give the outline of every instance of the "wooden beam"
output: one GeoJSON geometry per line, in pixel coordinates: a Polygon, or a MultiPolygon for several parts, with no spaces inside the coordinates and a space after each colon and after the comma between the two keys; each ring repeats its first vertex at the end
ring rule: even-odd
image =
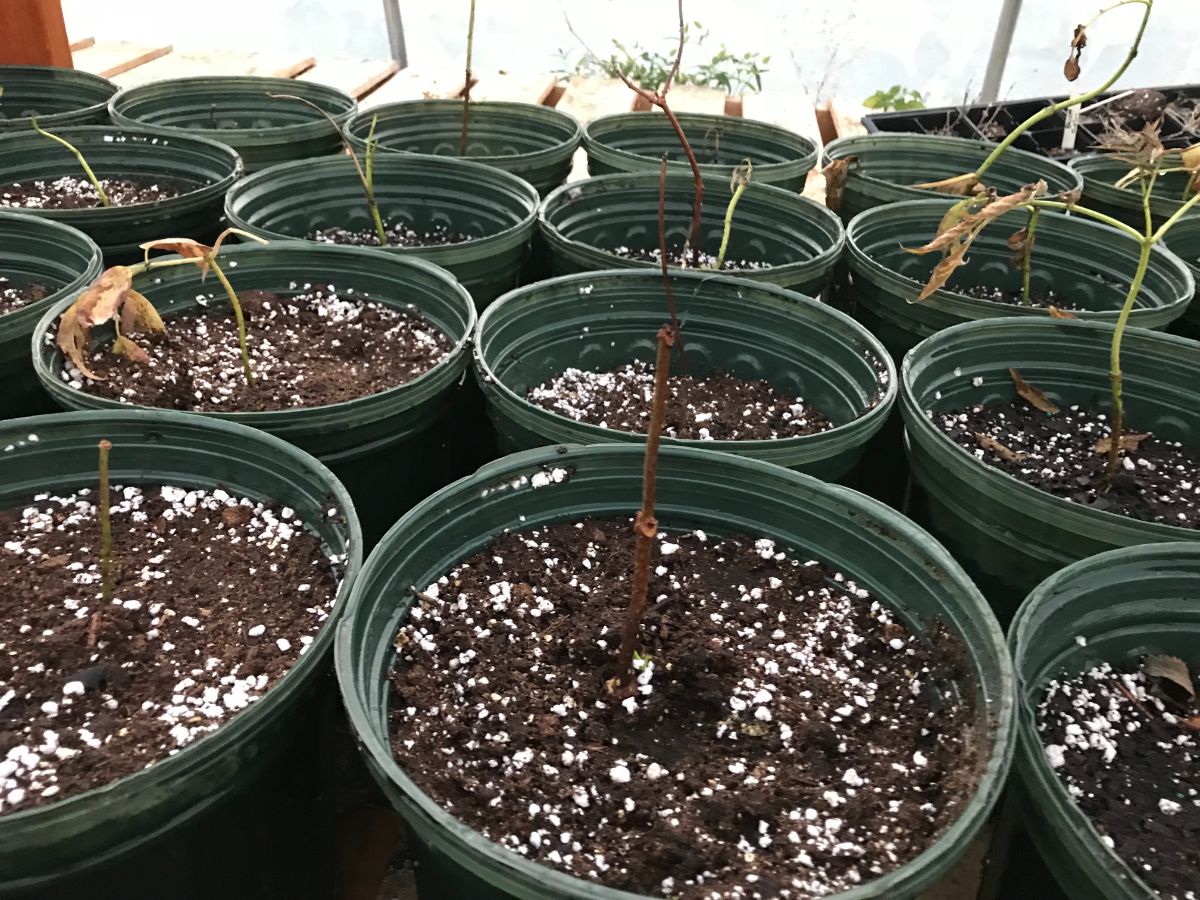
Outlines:
{"type": "Polygon", "coordinates": [[[315,57],[307,57],[280,69],[271,74],[277,77],[295,78],[312,68],[316,63],[315,57]]]}
{"type": "Polygon", "coordinates": [[[401,69],[398,61],[392,60],[384,69],[370,76],[351,90],[351,95],[356,99],[360,100],[371,94],[385,83],[401,69]]]}
{"type": "Polygon", "coordinates": [[[88,37],[77,41],[70,43],[70,49],[72,53],[94,46],[95,42],[95,37],[88,37]]]}
{"type": "Polygon", "coordinates": [[[99,42],[79,51],[75,58],[75,67],[81,70],[91,72],[106,78],[112,78],[172,53],[171,45],[159,47],[148,47],[127,42],[99,42]]]}
{"type": "Polygon", "coordinates": [[[68,68],[72,67],[72,58],[61,7],[60,0],[0,0],[0,64],[46,65],[68,68]]]}

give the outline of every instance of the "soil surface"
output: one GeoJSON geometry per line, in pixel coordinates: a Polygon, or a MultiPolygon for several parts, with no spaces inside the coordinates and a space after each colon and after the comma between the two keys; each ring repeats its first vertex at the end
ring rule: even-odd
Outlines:
{"type": "MultiPolygon", "coordinates": [[[[14,183],[0,187],[0,206],[30,209],[69,209],[92,208],[102,205],[95,188],[85,177],[63,176],[54,180],[39,180],[14,183]]],[[[117,207],[154,203],[179,196],[198,189],[199,185],[182,179],[164,176],[160,177],[139,176],[113,179],[101,178],[100,182],[112,205],[117,207]]]]}
{"type": "Polygon", "coordinates": [[[69,363],[63,373],[75,389],[133,404],[194,411],[258,411],[319,406],[347,401],[403,385],[432,368],[452,347],[450,340],[413,307],[401,312],[353,290],[309,285],[293,286],[299,293],[283,295],[262,291],[240,292],[254,383],[246,384],[241,361],[236,322],[226,295],[215,293],[203,301],[204,311],[170,317],[166,333],[137,337],[150,361],[140,363],[112,353],[106,340],[93,356],[94,371],[108,380],[91,382],[69,363]]]}
{"type": "Polygon", "coordinates": [[[1183,719],[1200,714],[1194,699],[1142,671],[1136,665],[1119,672],[1105,662],[1080,675],[1050,681],[1038,709],[1039,728],[1048,759],[1081,809],[1089,816],[1107,846],[1114,851],[1165,900],[1196,900],[1195,874],[1200,864],[1200,765],[1200,733],[1182,725],[1183,719]]]}
{"type": "MultiPolygon", "coordinates": [[[[450,245],[469,242],[473,237],[441,227],[423,231],[419,231],[402,223],[389,224],[385,224],[385,232],[388,238],[387,246],[408,247],[426,247],[450,245]]],[[[340,227],[330,227],[315,230],[306,235],[307,239],[323,243],[365,246],[380,246],[377,234],[373,227],[357,230],[340,227]]]]}
{"type": "MultiPolygon", "coordinates": [[[[633,539],[630,520],[587,520],[503,535],[429,586],[396,637],[400,661],[392,676],[391,724],[395,754],[409,775],[451,813],[502,846],[540,863],[626,891],[674,898],[809,897],[844,890],[893,869],[916,856],[960,813],[984,763],[972,751],[973,688],[964,647],[935,622],[916,636],[850,578],[768,539],[661,529],[655,545],[636,696],[620,702],[607,692],[629,592],[633,539]]],[[[541,476],[545,484],[570,476],[562,469],[541,476]]]]}
{"type": "Polygon", "coordinates": [[[1021,289],[1009,290],[997,287],[981,285],[968,285],[962,286],[950,285],[947,290],[974,298],[991,302],[1016,306],[1026,305],[1041,309],[1047,309],[1052,306],[1060,310],[1077,311],[1085,308],[1068,297],[1064,297],[1051,290],[1041,294],[1031,291],[1030,303],[1025,303],[1021,289]]]}
{"type": "Polygon", "coordinates": [[[43,282],[31,281],[14,281],[0,275],[0,315],[12,312],[43,299],[53,293],[55,289],[43,282]]]}
{"type": "MultiPolygon", "coordinates": [[[[758,440],[794,437],[829,430],[835,426],[822,412],[797,398],[778,393],[767,381],[742,379],[719,371],[705,376],[671,374],[664,433],[672,437],[705,440],[758,440]]],[[[648,428],[654,385],[654,366],[641,360],[609,371],[598,372],[569,368],[552,380],[530,389],[526,398],[534,404],[580,422],[641,434],[648,428]]]]}
{"type": "MultiPolygon", "coordinates": [[[[668,265],[678,267],[699,268],[715,268],[716,254],[701,251],[695,254],[688,250],[685,261],[682,248],[668,249],[668,265]]],[[[650,249],[621,246],[611,250],[614,254],[626,259],[652,262],[660,265],[661,253],[657,247],[650,249]]],[[[728,254],[722,264],[721,271],[736,270],[760,270],[770,268],[772,264],[765,261],[729,258],[728,254]]]]}
{"type": "Polygon", "coordinates": [[[1123,450],[1121,466],[1109,483],[1106,479],[1107,454],[1094,451],[1099,440],[1110,435],[1112,428],[1107,416],[1074,405],[1049,416],[1017,396],[1007,404],[992,406],[975,405],[951,412],[933,412],[932,419],[956,442],[982,461],[1044,491],[1082,505],[1142,520],[1190,528],[1200,527],[1200,456],[1180,443],[1161,440],[1151,435],[1143,439],[1135,450],[1123,450]],[[984,445],[996,441],[1003,449],[984,445]]]}
{"type": "Polygon", "coordinates": [[[332,558],[291,509],[232,496],[226,492],[150,486],[115,488],[111,493],[113,594],[109,604],[101,600],[100,536],[95,490],[82,488],[65,495],[39,494],[23,507],[0,512],[0,590],[4,597],[0,626],[0,814],[29,808],[84,792],[140,770],[209,733],[264,694],[306,651],[334,603],[342,558],[332,558]],[[95,645],[89,649],[88,632],[97,623],[95,645]]]}

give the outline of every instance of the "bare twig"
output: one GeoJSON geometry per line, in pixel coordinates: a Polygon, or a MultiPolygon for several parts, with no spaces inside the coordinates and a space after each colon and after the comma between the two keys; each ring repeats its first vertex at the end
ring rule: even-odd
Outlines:
{"type": "Polygon", "coordinates": [[[105,439],[98,443],[99,458],[98,462],[99,488],[98,506],[101,529],[101,555],[100,559],[101,581],[101,605],[92,613],[87,632],[86,645],[89,650],[95,646],[104,610],[112,601],[113,588],[112,577],[112,549],[109,472],[109,456],[112,446],[111,442],[105,439]]]}
{"type": "Polygon", "coordinates": [[[631,697],[636,690],[636,672],[633,665],[635,653],[640,645],[641,623],[646,611],[651,555],[657,531],[655,504],[658,452],[665,419],[671,355],[679,329],[673,292],[667,261],[667,250],[665,232],[665,200],[666,162],[664,158],[660,170],[659,213],[659,244],[662,276],[671,322],[662,326],[657,333],[657,348],[655,366],[655,384],[643,466],[642,505],[634,520],[635,553],[630,602],[623,625],[617,664],[617,675],[607,683],[609,691],[621,697],[631,697]]]}
{"type": "Polygon", "coordinates": [[[470,0],[465,70],[465,77],[463,95],[462,121],[459,148],[459,156],[466,156],[468,133],[470,92],[472,83],[472,68],[471,64],[476,5],[475,0],[470,0]]]}
{"type": "MultiPolygon", "coordinates": [[[[691,249],[694,266],[699,264],[701,218],[704,192],[703,180],[698,161],[678,120],[667,101],[667,94],[680,67],[686,32],[683,11],[683,0],[677,0],[679,36],[675,60],[662,86],[656,91],[652,92],[634,83],[616,64],[612,64],[613,72],[628,87],[650,104],[662,110],[675,132],[693,173],[694,185],[693,213],[687,246],[691,249]]],[[[682,255],[686,259],[687,247],[682,255]]]]}

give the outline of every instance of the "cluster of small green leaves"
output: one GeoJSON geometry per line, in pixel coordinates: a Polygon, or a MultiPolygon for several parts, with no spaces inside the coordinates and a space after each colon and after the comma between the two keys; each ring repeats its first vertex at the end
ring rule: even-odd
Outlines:
{"type": "Polygon", "coordinates": [[[887,89],[879,89],[862,101],[865,107],[882,111],[898,111],[920,109],[925,108],[924,95],[919,91],[896,84],[887,89]]]}
{"type": "MultiPolygon", "coordinates": [[[[649,50],[636,43],[629,45],[613,38],[613,53],[610,59],[602,60],[587,52],[571,66],[568,51],[560,49],[557,53],[564,62],[554,73],[561,76],[609,74],[615,66],[621,68],[635,84],[651,89],[664,82],[674,62],[674,54],[649,50]]],[[[735,53],[722,44],[708,61],[679,71],[674,81],[679,84],[692,84],[719,89],[731,95],[761,91],[763,75],[769,71],[770,56],[755,52],[735,53]]],[[[691,43],[698,47],[702,46],[710,34],[698,20],[685,26],[685,45],[691,43]]]]}

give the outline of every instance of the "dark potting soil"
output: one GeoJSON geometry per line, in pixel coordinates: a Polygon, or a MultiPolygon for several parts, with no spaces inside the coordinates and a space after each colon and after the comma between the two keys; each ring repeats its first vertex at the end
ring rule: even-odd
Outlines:
{"type": "Polygon", "coordinates": [[[342,559],[329,556],[318,538],[306,530],[292,509],[232,496],[225,491],[151,486],[115,488],[111,493],[113,595],[110,604],[101,601],[100,536],[95,490],[82,488],[65,495],[39,494],[23,507],[0,511],[0,592],[5,597],[0,620],[0,813],[8,813],[78,794],[140,770],[213,731],[263,695],[304,653],[334,604],[342,559]],[[94,613],[100,613],[94,648],[88,648],[88,633],[94,613]]]}
{"type": "Polygon", "coordinates": [[[54,288],[43,282],[26,280],[22,281],[15,281],[0,275],[0,315],[12,312],[43,299],[53,293],[54,288]]]}
{"type": "MultiPolygon", "coordinates": [[[[387,246],[408,247],[422,247],[443,246],[469,242],[473,237],[462,233],[451,231],[442,225],[422,232],[403,223],[385,224],[385,232],[388,239],[387,246]]],[[[340,227],[328,227],[314,230],[307,235],[307,239],[323,243],[365,246],[380,246],[377,233],[373,227],[358,229],[351,229],[340,227]]]]}
{"type": "Polygon", "coordinates": [[[1104,662],[1083,674],[1050,681],[1038,709],[1039,730],[1049,761],[1080,808],[1089,816],[1105,843],[1165,900],[1195,900],[1195,874],[1200,864],[1200,846],[1196,842],[1200,820],[1200,732],[1184,725],[1184,719],[1200,716],[1200,706],[1174,686],[1133,666],[1121,672],[1104,662]]]}
{"type": "Polygon", "coordinates": [[[169,318],[166,332],[137,338],[150,361],[140,363],[112,353],[106,340],[93,356],[93,370],[108,380],[91,382],[69,363],[63,374],[76,389],[128,403],[193,411],[258,411],[308,407],[338,403],[377,393],[406,383],[432,368],[451,350],[452,342],[413,307],[402,311],[375,302],[353,289],[306,285],[295,287],[299,293],[284,295],[263,291],[240,292],[254,383],[247,384],[243,372],[235,318],[224,293],[211,294],[203,301],[204,311],[169,318]]]}
{"type": "MultiPolygon", "coordinates": [[[[701,251],[695,254],[689,250],[685,259],[682,247],[668,249],[668,264],[676,267],[703,268],[714,268],[716,261],[716,254],[701,251]]],[[[657,247],[650,249],[621,246],[610,251],[623,258],[660,264],[661,254],[657,247]]],[[[758,260],[738,259],[726,257],[722,264],[721,271],[734,270],[760,270],[770,268],[772,263],[758,260]]]]}
{"type": "Polygon", "coordinates": [[[956,442],[982,461],[1048,493],[1079,504],[1141,520],[1189,528],[1200,528],[1200,456],[1180,443],[1145,437],[1135,450],[1123,450],[1121,466],[1109,483],[1106,479],[1107,454],[1094,451],[1098,441],[1112,433],[1108,416],[1073,405],[1049,416],[1017,396],[1007,404],[990,406],[975,405],[954,411],[932,413],[932,419],[956,442]],[[1003,449],[987,446],[977,435],[999,442],[1003,449]]]}
{"type": "Polygon", "coordinates": [[[1016,306],[1030,306],[1041,309],[1047,309],[1052,306],[1060,310],[1077,311],[1084,308],[1069,297],[1064,297],[1051,290],[1041,293],[1031,292],[1030,303],[1025,303],[1021,289],[1012,290],[986,285],[971,285],[957,286],[947,288],[952,292],[991,302],[1016,306]]]}
{"type": "MultiPolygon", "coordinates": [[[[607,693],[628,596],[634,543],[629,520],[587,520],[503,535],[429,586],[396,637],[399,663],[393,674],[390,717],[394,752],[408,774],[449,812],[495,842],[533,860],[625,891],[676,898],[807,897],[848,889],[915,858],[958,815],[979,776],[971,730],[974,691],[963,645],[937,623],[916,636],[850,578],[768,539],[661,530],[654,552],[637,696],[620,702],[607,693]]],[[[542,475],[545,484],[570,476],[562,469],[542,475]]]]}
{"type": "MultiPolygon", "coordinates": [[[[833,423],[819,410],[794,397],[779,393],[766,381],[742,379],[722,371],[703,376],[671,374],[664,433],[672,437],[705,440],[755,440],[789,438],[833,429],[833,423]]],[[[653,366],[642,360],[600,373],[571,367],[555,378],[530,389],[526,398],[536,405],[578,421],[622,431],[644,433],[648,426],[655,379],[653,366]]]]}
{"type": "MultiPolygon", "coordinates": [[[[100,206],[99,196],[94,187],[85,177],[63,176],[57,179],[18,182],[0,187],[0,206],[30,209],[69,209],[92,208],[100,206]]],[[[126,178],[101,178],[100,182],[113,206],[119,207],[160,202],[197,190],[200,185],[181,179],[164,176],[139,176],[126,178]]]]}

